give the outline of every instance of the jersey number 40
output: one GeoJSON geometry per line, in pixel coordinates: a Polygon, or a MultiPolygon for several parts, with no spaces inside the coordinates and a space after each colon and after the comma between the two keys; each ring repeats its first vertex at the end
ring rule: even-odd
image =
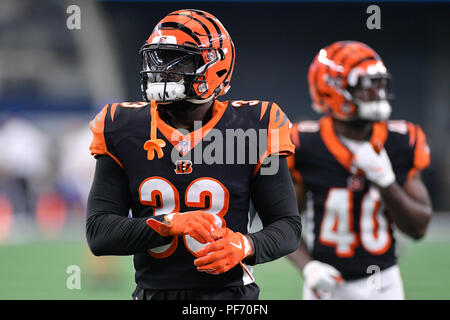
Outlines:
{"type": "Polygon", "coordinates": [[[319,240],[323,245],[334,246],[337,257],[353,257],[355,248],[361,243],[362,247],[371,254],[378,255],[385,253],[389,248],[392,240],[389,228],[389,224],[384,213],[384,209],[380,202],[379,192],[373,187],[363,196],[361,203],[359,222],[359,235],[354,231],[353,220],[353,192],[345,188],[334,188],[329,191],[324,207],[324,213],[320,227],[319,240]]]}

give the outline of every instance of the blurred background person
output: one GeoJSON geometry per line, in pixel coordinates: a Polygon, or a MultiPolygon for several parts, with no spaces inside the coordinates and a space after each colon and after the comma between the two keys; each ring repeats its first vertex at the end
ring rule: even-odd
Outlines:
{"type": "Polygon", "coordinates": [[[30,215],[35,209],[35,202],[37,196],[42,189],[36,187],[44,188],[48,183],[47,178],[50,172],[50,164],[48,161],[50,142],[49,137],[30,122],[20,117],[9,117],[1,122],[0,127],[0,144],[1,148],[0,157],[0,163],[1,181],[0,190],[9,197],[12,204],[13,210],[17,216],[22,215],[30,215]]]}

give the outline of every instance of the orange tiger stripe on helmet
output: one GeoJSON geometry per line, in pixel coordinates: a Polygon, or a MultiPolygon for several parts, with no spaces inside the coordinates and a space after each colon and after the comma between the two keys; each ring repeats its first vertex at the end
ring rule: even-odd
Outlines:
{"type": "Polygon", "coordinates": [[[222,38],[224,34],[226,35],[227,33],[224,27],[217,21],[215,21],[215,17],[205,12],[198,10],[192,10],[196,19],[208,28],[209,34],[216,33],[217,35],[216,37],[212,37],[212,41],[211,45],[214,46],[219,47],[219,48],[223,47],[223,38],[222,38]]]}
{"type": "MultiPolygon", "coordinates": [[[[163,30],[169,33],[173,33],[173,35],[177,37],[177,43],[180,44],[192,43],[196,46],[206,47],[210,46],[210,36],[208,39],[207,33],[200,33],[195,31],[200,28],[197,27],[198,22],[191,17],[185,14],[170,14],[161,20],[156,29],[159,30],[163,30]],[[181,41],[178,39],[182,39],[181,41]]],[[[200,27],[203,28],[203,27],[200,23],[200,27]]]]}
{"type": "Polygon", "coordinates": [[[188,29],[194,30],[198,28],[198,26],[192,25],[196,23],[203,29],[203,31],[202,35],[206,35],[208,37],[208,41],[207,46],[212,46],[213,42],[218,40],[212,38],[210,28],[213,26],[208,25],[207,21],[201,16],[183,10],[179,10],[171,13],[165,18],[173,18],[179,21],[180,17],[184,17],[188,19],[185,25],[188,29]]]}
{"type": "MultiPolygon", "coordinates": [[[[357,65],[357,62],[362,61],[369,58],[370,59],[374,57],[373,53],[369,51],[363,46],[356,45],[352,44],[345,44],[342,48],[336,55],[333,60],[338,64],[343,66],[345,70],[343,76],[346,77],[353,67],[357,65]]],[[[339,72],[336,70],[332,70],[331,75],[334,76],[339,76],[339,72]]]]}

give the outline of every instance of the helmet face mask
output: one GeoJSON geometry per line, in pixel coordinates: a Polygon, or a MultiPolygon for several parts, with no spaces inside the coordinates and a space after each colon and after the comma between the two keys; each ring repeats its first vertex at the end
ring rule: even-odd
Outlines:
{"type": "Polygon", "coordinates": [[[197,98],[193,86],[196,83],[204,83],[200,79],[204,77],[204,73],[199,72],[200,68],[205,65],[200,51],[198,50],[171,45],[144,45],[140,52],[142,57],[143,67],[141,74],[141,81],[143,94],[145,100],[150,100],[155,99],[162,102],[170,102],[182,100],[189,98],[197,98]]]}
{"type": "Polygon", "coordinates": [[[143,66],[141,73],[141,90],[145,101],[155,100],[162,103],[169,103],[183,100],[195,104],[200,104],[210,101],[218,96],[226,93],[229,88],[234,62],[234,46],[226,30],[216,18],[210,14],[200,10],[179,10],[169,14],[159,22],[146,42],[140,50],[143,66]]]}
{"type": "Polygon", "coordinates": [[[358,78],[357,84],[354,86],[348,86],[348,91],[356,101],[370,102],[371,101],[385,100],[389,98],[389,91],[390,77],[387,75],[378,74],[380,75],[367,76],[363,76],[358,78]]]}
{"type": "Polygon", "coordinates": [[[390,83],[390,76],[387,74],[376,74],[374,75],[367,75],[359,77],[355,86],[349,86],[347,90],[351,96],[351,102],[357,106],[357,113],[355,117],[358,119],[373,121],[382,121],[386,120],[390,117],[392,110],[389,100],[391,97],[389,85],[390,83]]]}
{"type": "Polygon", "coordinates": [[[143,56],[143,72],[146,72],[150,82],[163,82],[167,79],[168,82],[178,82],[183,79],[184,76],[189,76],[193,77],[200,64],[200,56],[197,54],[188,53],[186,54],[180,51],[174,50],[166,50],[157,49],[153,50],[144,51],[143,56]]]}

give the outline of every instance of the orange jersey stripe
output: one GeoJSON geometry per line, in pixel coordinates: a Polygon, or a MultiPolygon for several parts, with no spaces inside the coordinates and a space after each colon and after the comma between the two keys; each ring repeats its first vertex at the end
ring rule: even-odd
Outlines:
{"type": "Polygon", "coordinates": [[[119,105],[118,103],[114,103],[111,108],[111,120],[114,121],[114,117],[115,113],[116,110],[118,105],[119,105]]]}
{"type": "Polygon", "coordinates": [[[265,101],[263,102],[262,103],[261,108],[260,121],[261,121],[265,114],[266,113],[269,102],[265,101]]]}
{"type": "Polygon", "coordinates": [[[90,150],[92,155],[97,155],[106,154],[108,152],[104,135],[105,119],[108,110],[109,104],[104,106],[104,107],[90,123],[90,128],[93,134],[93,138],[92,142],[90,146],[90,150]]]}

